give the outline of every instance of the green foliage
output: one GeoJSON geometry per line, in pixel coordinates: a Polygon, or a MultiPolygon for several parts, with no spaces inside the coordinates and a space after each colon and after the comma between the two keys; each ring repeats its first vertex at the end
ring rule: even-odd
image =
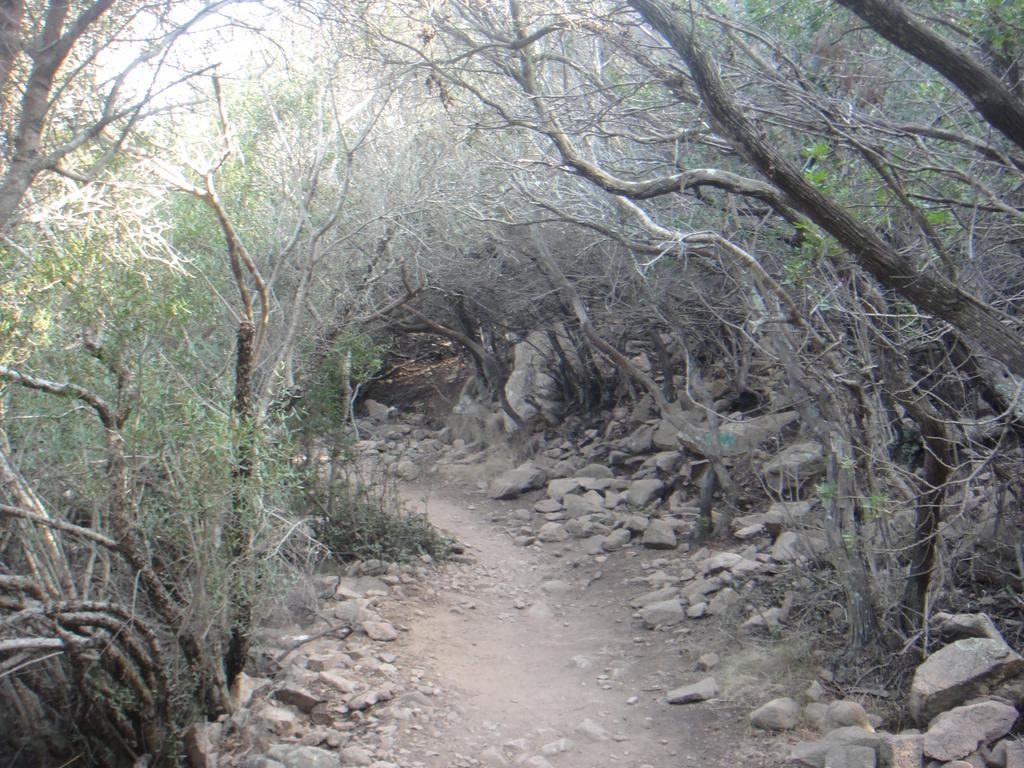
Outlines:
{"type": "Polygon", "coordinates": [[[892,500],[888,493],[879,491],[864,498],[862,503],[865,513],[864,517],[866,521],[870,522],[886,518],[890,515],[892,500]]]}
{"type": "Polygon", "coordinates": [[[838,484],[833,481],[824,481],[817,483],[814,487],[815,494],[823,503],[827,504],[834,500],[838,491],[838,484]]]}
{"type": "Polygon", "coordinates": [[[305,433],[324,434],[333,432],[349,420],[349,403],[347,397],[351,397],[355,388],[370,381],[380,371],[387,349],[370,335],[357,330],[345,334],[335,341],[331,349],[312,376],[300,405],[296,426],[305,433]]]}
{"type": "Polygon", "coordinates": [[[332,557],[343,562],[358,560],[379,559],[388,562],[408,561],[424,554],[441,561],[451,555],[454,541],[437,530],[424,515],[408,511],[398,496],[394,481],[385,476],[368,478],[358,471],[349,457],[337,457],[333,462],[337,471],[331,470],[326,481],[317,483],[307,498],[312,510],[316,538],[328,548],[332,557]]]}

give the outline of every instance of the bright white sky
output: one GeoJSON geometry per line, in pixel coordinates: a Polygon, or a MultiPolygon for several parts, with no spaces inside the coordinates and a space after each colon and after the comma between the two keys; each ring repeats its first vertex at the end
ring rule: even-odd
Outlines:
{"type": "MultiPolygon", "coordinates": [[[[267,32],[272,38],[275,28],[279,27],[285,9],[275,0],[245,0],[231,3],[215,3],[221,8],[195,24],[189,32],[176,40],[166,64],[157,79],[158,87],[168,87],[184,74],[206,66],[216,65],[220,76],[227,78],[237,74],[245,67],[256,49],[267,45],[267,32]]],[[[142,15],[136,21],[131,34],[122,36],[123,41],[104,50],[98,58],[100,80],[111,79],[121,73],[137,59],[145,42],[155,39],[159,21],[150,15],[142,15]]],[[[186,23],[208,4],[190,1],[172,3],[171,20],[180,24],[186,23]]],[[[138,92],[149,87],[155,62],[141,64],[126,83],[130,92],[138,92]]],[[[172,92],[162,96],[159,101],[174,101],[177,95],[172,92]]]]}

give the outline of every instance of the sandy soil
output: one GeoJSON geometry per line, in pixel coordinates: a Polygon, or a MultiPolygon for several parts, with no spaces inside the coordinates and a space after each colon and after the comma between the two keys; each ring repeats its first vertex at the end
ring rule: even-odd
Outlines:
{"type": "Polygon", "coordinates": [[[431,598],[406,604],[402,619],[410,631],[390,646],[406,666],[421,667],[439,686],[448,713],[421,730],[408,732],[408,743],[397,744],[413,765],[441,768],[514,765],[565,768],[607,766],[664,768],[697,765],[715,768],[781,765],[779,740],[750,728],[745,717],[756,702],[726,697],[701,704],[673,706],[664,703],[665,692],[715,673],[696,671],[697,657],[724,641],[714,622],[699,622],[671,633],[645,630],[633,619],[628,599],[648,590],[643,564],[667,555],[631,548],[601,561],[581,553],[573,542],[524,548],[513,545],[509,525],[521,503],[491,501],[461,480],[440,480],[406,489],[407,500],[425,512],[436,525],[454,533],[466,549],[467,561],[446,566],[431,598]]]}

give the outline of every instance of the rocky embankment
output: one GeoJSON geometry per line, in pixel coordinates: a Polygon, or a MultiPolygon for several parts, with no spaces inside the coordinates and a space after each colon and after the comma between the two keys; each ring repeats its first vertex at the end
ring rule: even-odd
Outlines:
{"type": "MultiPolygon", "coordinates": [[[[1024,691],[1024,663],[984,615],[936,615],[933,630],[946,643],[917,668],[902,719],[915,727],[892,732],[870,711],[882,700],[866,694],[852,697],[842,669],[828,669],[824,654],[806,660],[810,678],[793,691],[766,683],[760,694],[745,688],[740,702],[729,677],[729,664],[707,639],[727,633],[772,643],[785,638],[794,608],[814,585],[809,573],[823,564],[826,547],[813,500],[777,501],[733,520],[730,545],[694,548],[687,542],[697,511],[689,496],[702,462],[678,447],[670,450],[661,423],[644,424],[613,441],[595,431],[542,447],[533,460],[503,469],[493,450],[413,423],[388,423],[383,414],[379,421],[364,425],[361,453],[409,482],[437,474],[470,479],[514,544],[591,575],[579,590],[598,578],[618,578],[622,617],[676,655],[673,669],[653,688],[659,706],[716,707],[724,701],[745,706],[735,732],[771,740],[759,765],[791,763],[827,768],[918,768],[941,765],[1005,768],[1024,766],[1024,750],[1013,736],[1024,691]]],[[[424,562],[413,565],[363,563],[344,576],[320,576],[304,610],[291,605],[291,619],[306,610],[307,628],[282,620],[282,628],[264,630],[261,677],[248,680],[239,715],[225,723],[196,727],[191,739],[194,764],[208,766],[219,754],[222,764],[262,768],[316,768],[354,765],[411,768],[430,764],[410,745],[451,732],[452,692],[421,667],[402,665],[388,647],[406,628],[416,633],[416,615],[402,610],[436,594],[443,572],[424,562]]],[[[449,763],[454,766],[579,765],[557,751],[505,748],[499,743],[449,763]]],[[[753,422],[745,429],[733,427],[734,438],[760,457],[759,472],[769,472],[795,444],[778,441],[779,425],[753,422]]],[[[520,596],[512,600],[512,611],[529,608],[530,599],[520,596]]]]}

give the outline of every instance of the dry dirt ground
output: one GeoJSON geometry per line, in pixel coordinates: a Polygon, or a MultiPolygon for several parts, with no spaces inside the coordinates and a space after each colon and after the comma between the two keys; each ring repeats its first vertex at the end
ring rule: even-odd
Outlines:
{"type": "Polygon", "coordinates": [[[664,702],[667,691],[711,675],[742,676],[740,668],[727,660],[733,650],[749,660],[760,652],[759,646],[737,647],[734,632],[710,619],[665,632],[642,629],[628,605],[629,599],[650,589],[644,576],[678,554],[629,548],[600,559],[582,553],[573,542],[517,547],[510,532],[526,503],[493,501],[475,489],[480,476],[442,477],[405,488],[404,496],[436,525],[456,535],[469,557],[440,569],[437,583],[426,597],[403,602],[387,612],[409,630],[389,646],[401,667],[418,668],[435,684],[447,714],[419,728],[403,729],[394,744],[406,765],[446,768],[524,765],[536,768],[651,767],[757,768],[782,764],[787,749],[783,739],[750,728],[746,716],[753,707],[781,693],[771,675],[757,670],[739,686],[721,678],[722,698],[703,703],[672,706],[664,702]],[[723,650],[722,668],[698,672],[697,658],[712,650],[723,650]]]}

